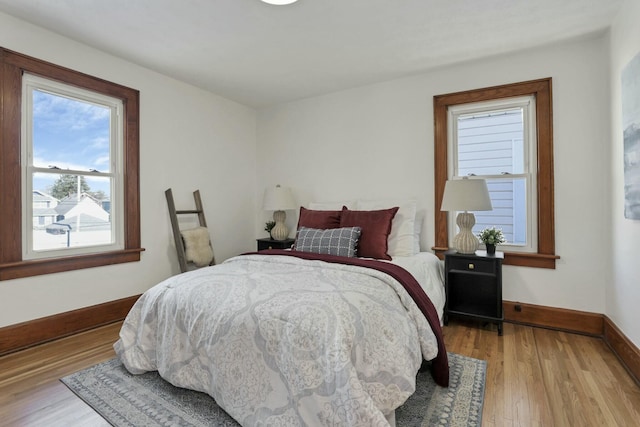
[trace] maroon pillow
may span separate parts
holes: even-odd
[[[301,207],[298,224],[298,228],[303,227],[318,229],[328,229],[339,228],[340,226],[341,211],[312,210]]]
[[[361,227],[361,234],[358,244],[357,257],[364,257],[389,260],[393,259],[388,254],[388,236],[390,233],[393,219],[399,207],[382,210],[362,211],[358,211],[350,210],[343,206],[342,214],[340,220],[340,227],[352,227],[357,226]]]

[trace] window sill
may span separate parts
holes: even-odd
[[[522,266],[527,267],[539,268],[556,269],[556,260],[560,258],[560,256],[552,254],[529,253],[515,252],[505,252],[503,264],[506,265]],[[436,247],[431,248],[440,259],[444,259],[444,253],[450,248]]]
[[[136,248],[86,255],[23,261],[0,264],[0,281],[68,271],[102,266],[123,263],[140,261],[140,253],[146,249],[142,248]]]

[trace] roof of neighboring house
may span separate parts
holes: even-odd
[[[65,199],[61,200],[55,208],[56,212],[61,215],[65,215],[66,213],[72,209],[77,205],[77,201],[73,201]]]
[[[56,199],[52,197],[42,193],[38,191],[34,191],[33,194],[33,201],[35,202],[39,202],[55,200]]]
[[[76,194],[70,194],[70,195],[60,200],[58,204],[55,208],[58,214],[64,215],[73,208],[78,205],[78,202]],[[80,202],[88,198],[99,206],[102,206],[98,200],[86,193],[82,193],[80,197]]]
[[[33,211],[33,215],[34,217],[45,216],[56,216],[58,215],[57,211],[53,208],[34,208]]]
[[[35,190],[31,193],[33,193],[33,201],[56,201],[58,200],[54,197],[50,195],[38,190]]]
[[[80,231],[96,231],[111,230],[111,223],[89,215],[83,214],[79,215]],[[65,218],[65,219],[49,225],[45,228],[59,228],[59,224],[70,225],[71,227],[71,231],[77,231],[77,216],[73,216],[75,217]]]

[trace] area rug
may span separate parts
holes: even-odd
[[[139,375],[131,375],[116,358],[60,379],[63,383],[111,424],[116,427],[187,426],[205,427],[214,426],[240,426],[237,422],[219,407],[211,397],[206,394],[175,387],[165,381],[155,371]],[[397,427],[466,426],[481,426],[486,372],[486,362],[449,352],[450,374],[450,387],[444,388],[436,385],[428,372],[418,373],[416,392],[396,412],[396,423]]]

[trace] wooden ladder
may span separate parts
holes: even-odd
[[[171,187],[165,191],[172,228],[181,272],[185,272],[188,271],[188,263],[186,259],[184,243],[180,231],[178,219],[178,215],[182,215],[189,214],[198,216],[199,224],[202,227],[207,227],[205,216],[199,190],[193,191],[196,209],[186,210],[176,210]],[[215,265],[215,256],[211,261],[209,265]]]

